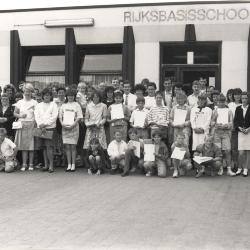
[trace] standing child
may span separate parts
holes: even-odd
[[[108,107],[108,118],[107,120],[110,124],[110,138],[111,142],[114,138],[114,135],[116,131],[120,131],[122,138],[122,140],[127,141],[127,130],[128,124],[130,117],[130,112],[127,106],[123,104],[122,105],[123,99],[123,95],[121,91],[117,90],[114,93],[114,95],[115,103]]]
[[[88,149],[87,150],[87,156],[88,170],[88,174],[90,175],[94,174],[99,175],[101,174],[103,170],[103,166],[105,165],[105,154],[99,142],[98,138],[92,138],[90,141],[90,145]]]
[[[79,120],[83,118],[82,111],[80,105],[76,102],[75,101],[75,93],[73,90],[69,89],[66,93],[67,102],[63,104],[62,105],[59,112],[59,118],[62,125],[62,133],[63,143],[65,146],[66,155],[68,163],[68,166],[66,171],[75,171],[76,151],[76,145],[78,140],[79,134]]]
[[[233,116],[232,112],[226,105],[226,97],[222,94],[220,94],[217,99],[217,103],[218,107],[213,112],[212,120],[211,125],[213,127],[214,133],[214,143],[222,150],[223,158],[225,159],[227,166],[227,174],[230,176],[235,176],[235,174],[231,169],[231,134],[233,123]],[[221,166],[220,171],[219,169],[218,175],[223,175],[223,166]]]
[[[133,111],[130,119],[130,123],[131,127],[135,128],[137,134],[139,138],[143,139],[147,139],[149,135],[148,134],[148,128],[146,128],[146,121],[147,115],[149,111],[145,108],[144,107],[145,103],[145,99],[142,95],[142,97],[138,97],[136,100],[137,108]]]
[[[144,161],[144,167],[146,174],[147,177],[152,176],[156,169],[158,177],[166,177],[167,167],[170,163],[169,154],[168,149],[166,145],[162,140],[162,135],[160,131],[159,130],[155,130],[152,135],[154,146],[155,144],[155,161]]]
[[[6,136],[7,132],[5,128],[0,128],[0,171],[4,171],[9,173],[14,171],[14,170],[16,163],[15,157],[17,153],[17,149],[16,146],[10,139],[6,138]]]
[[[177,148],[178,148],[183,151],[185,151],[185,154],[183,159],[181,160],[176,159],[172,159],[172,163],[174,168],[173,177],[177,179],[178,175],[184,175],[185,171],[191,170],[192,166],[190,158],[190,154],[188,146],[185,142],[185,135],[183,132],[179,132],[176,137],[175,141],[172,145],[171,148],[172,153]]]
[[[110,174],[115,174],[117,170],[121,170],[124,168],[125,162],[125,153],[127,149],[127,143],[123,140],[122,139],[122,134],[120,131],[116,131],[114,134],[115,139],[108,145],[108,149],[107,149],[109,157],[110,157],[111,165],[111,170]]]

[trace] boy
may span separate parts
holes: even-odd
[[[145,108],[147,109],[151,109],[151,108],[156,106],[156,84],[153,82],[149,82],[148,84],[147,93],[148,91],[148,96],[145,97]],[[162,106],[164,106],[163,99],[162,101]]]
[[[122,140],[122,134],[120,131],[116,131],[114,134],[114,138],[115,138],[108,146],[108,147],[107,151],[110,158],[111,164],[111,169],[110,174],[115,174],[117,170],[122,169],[124,168],[125,162],[125,153],[127,149],[127,144],[126,142]]]
[[[124,100],[123,104],[127,106],[131,112],[135,109],[137,105],[136,104],[136,99],[137,99],[136,95],[132,94],[131,91],[131,83],[128,81],[124,81],[123,88],[124,93],[123,96],[123,100]]]
[[[197,169],[197,173],[195,177],[198,178],[205,173],[205,167],[211,167],[211,173],[212,177],[214,175],[213,172],[214,168],[219,169],[221,168],[222,164],[222,153],[219,147],[214,143],[212,135],[207,135],[204,143],[197,146],[196,151],[194,154],[194,158],[196,156],[208,157],[212,157],[212,160],[210,161],[199,164],[195,162],[194,161],[195,166]]]
[[[145,108],[144,107],[145,103],[145,99],[142,95],[142,97],[138,97],[136,100],[137,107],[132,113],[130,120],[130,126],[135,128],[139,138],[143,139],[147,139],[148,137],[148,130],[146,127],[146,118],[149,111]]]
[[[188,146],[185,142],[185,136],[183,132],[179,132],[176,137],[175,141],[172,145],[171,148],[172,154],[176,147],[180,148],[180,150],[185,151],[185,154],[183,160],[176,159],[172,159],[172,163],[174,168],[173,177],[173,178],[177,178],[179,174],[180,175],[184,175],[185,171],[191,170],[192,166],[190,158],[190,153],[188,147]]]
[[[167,78],[167,80],[166,78],[163,84],[164,87],[163,96],[164,103],[170,110],[172,106],[173,92],[173,84],[171,80],[172,79]]]
[[[188,104],[191,108],[198,105],[198,96],[200,92],[200,85],[199,81],[195,80],[194,82],[193,80],[192,86],[193,94],[189,95],[187,98]]]
[[[144,97],[145,95],[146,90],[144,86],[141,84],[136,84],[134,88],[134,92],[137,98],[140,97]]]
[[[225,159],[227,166],[227,174],[230,176],[235,176],[235,174],[231,169],[231,132],[233,125],[233,114],[231,110],[226,106],[226,97],[222,94],[220,94],[217,99],[217,103],[218,107],[213,112],[212,120],[211,125],[213,127],[214,137],[214,143],[222,150],[223,158]],[[221,166],[220,171],[219,169],[218,175],[223,175],[223,166]]]
[[[130,128],[128,134],[129,132],[129,136],[130,140],[128,143],[128,147],[125,153],[125,164],[123,172],[121,176],[124,177],[129,175],[129,171],[131,168],[131,172],[133,172],[135,171],[137,166],[142,166],[143,164],[143,158],[141,157],[143,154],[142,155],[143,147],[143,141],[139,139],[137,132],[138,131],[134,128]],[[136,149],[135,142],[139,143],[140,145],[140,155],[139,158],[135,151]]]
[[[165,143],[161,140],[162,138],[161,132],[159,130],[155,130],[152,135],[153,141],[155,145],[155,161],[144,161],[144,167],[146,174],[147,177],[152,176],[155,171],[155,168],[157,171],[157,175],[160,177],[166,177],[167,167],[170,163],[169,154],[168,149]]]
[[[16,167],[16,162],[15,158],[17,153],[17,148],[16,146],[10,139],[6,138],[6,136],[7,132],[5,128],[0,128],[0,171],[4,171],[9,173],[14,171],[15,165]]]

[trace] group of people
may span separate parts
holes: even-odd
[[[58,166],[65,165],[66,172],[72,172],[76,170],[76,160],[78,154],[83,164],[88,170],[89,175],[100,175],[106,170],[113,174],[119,173],[124,177],[136,171],[140,171],[147,176],[155,175],[165,177],[171,174],[174,178],[187,174],[191,169],[195,169],[197,178],[208,172],[212,175],[222,175],[225,168],[229,176],[243,175],[247,177],[250,164],[250,119],[249,94],[238,88],[228,90],[226,97],[212,86],[207,86],[204,79],[197,80],[192,83],[192,94],[187,96],[181,83],[173,83],[170,78],[163,82],[164,91],[157,91],[156,84],[146,79],[133,87],[132,82],[114,79],[107,87],[103,82],[96,88],[81,81],[78,86],[58,87],[47,87],[41,91],[35,89],[31,83],[23,83],[22,90],[17,93],[12,85],[5,86],[1,99],[0,114],[0,171],[11,172],[18,169],[22,171],[31,171],[38,166],[43,171],[54,172],[55,166],[55,159],[59,160]]]

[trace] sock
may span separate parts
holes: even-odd
[[[71,169],[71,170],[75,170],[75,164],[72,164]]]
[[[70,170],[71,168],[71,164],[68,164],[67,170]]]

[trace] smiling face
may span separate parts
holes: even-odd
[[[156,95],[156,105],[158,106],[162,106],[162,99],[163,99],[161,95],[157,94],[159,95]]]
[[[94,94],[93,97],[93,102],[94,104],[98,104],[100,101],[100,99],[98,95],[96,94]]]
[[[242,94],[244,95],[241,95],[241,99],[243,106],[247,106],[249,102],[248,100],[248,96],[246,94]]]
[[[178,135],[176,139],[177,144],[179,145],[183,145],[184,143],[184,138],[185,140],[184,136],[180,135]]]
[[[2,106],[9,106],[9,98],[5,96],[4,96],[0,98],[2,99],[1,100]]]
[[[30,89],[26,88],[25,87],[24,92],[23,94],[26,99],[31,99],[32,97],[32,91]]]
[[[123,100],[123,97],[119,95],[115,96],[114,100],[115,98],[115,103],[117,104],[121,104]]]
[[[43,99],[45,103],[49,103],[51,101],[51,97],[53,97],[48,93],[46,93],[43,97]]]
[[[67,96],[68,102],[74,102],[74,95],[69,95]]]
[[[65,97],[65,91],[63,90],[59,90],[58,93],[58,98],[62,101],[64,101]]]
[[[172,80],[167,80],[165,81],[164,81],[163,85],[165,90],[167,91],[171,91],[171,90],[173,86],[172,82],[170,81]]]
[[[133,132],[132,131],[129,135],[130,140],[137,140],[138,138],[137,134]]]
[[[124,84],[123,90],[126,95],[128,95],[130,93],[131,89],[131,88],[130,84],[126,83],[127,84]]]
[[[161,138],[159,134],[155,134],[153,137],[153,139],[155,143],[156,144],[160,144]]]
[[[117,133],[116,131],[114,137],[117,142],[120,142],[122,140],[122,136],[121,132],[117,131]]]
[[[155,96],[155,90],[154,86],[148,86],[147,90],[148,94],[148,96],[153,97]]]

